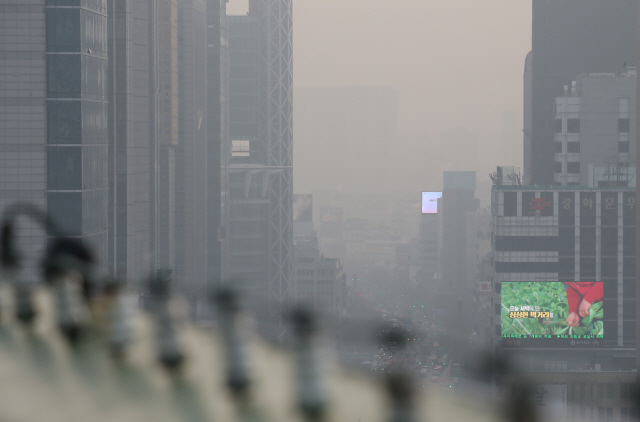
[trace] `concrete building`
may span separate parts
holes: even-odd
[[[567,370],[583,369],[587,365],[613,371],[634,369],[636,337],[635,260],[635,191],[628,188],[618,188],[495,186],[492,192],[493,237],[493,268],[495,344],[507,355],[525,363],[524,370],[536,371],[535,362],[563,362]],[[560,314],[542,317],[563,329],[540,335],[534,321],[511,316],[511,308],[506,291],[517,287],[545,291],[544,295],[553,287],[557,290],[555,311]],[[601,302],[602,314],[596,317],[591,314],[586,326],[569,327],[564,324],[567,301],[571,307],[570,290],[575,282],[589,284],[600,283],[600,298],[594,297],[591,303]],[[514,336],[509,334],[505,328],[515,324],[522,333]],[[594,318],[602,322],[590,323]],[[528,306],[537,306],[534,300]]]
[[[177,13],[178,91],[178,141],[175,147],[175,202],[173,206],[175,210],[175,275],[189,290],[193,290],[212,281],[208,274],[208,236],[209,230],[208,221],[210,210],[207,203],[209,195],[216,195],[210,191],[215,182],[208,178],[208,165],[207,156],[209,148],[219,148],[219,144],[209,145],[207,141],[208,127],[208,72],[219,74],[219,66],[208,67],[207,58],[207,24],[206,3],[202,0],[183,0],[178,3]],[[203,84],[207,85],[207,90],[202,89]],[[217,234],[218,224],[213,229]],[[219,195],[213,197],[219,200]],[[219,210],[219,205],[214,208]]]
[[[207,0],[207,112],[206,116],[207,132],[207,236],[207,280],[215,284],[219,283],[224,272],[222,254],[226,240],[226,231],[223,225],[224,214],[226,207],[226,196],[228,192],[226,173],[225,169],[230,157],[229,104],[229,41],[226,12],[226,0]]]
[[[479,201],[475,198],[476,174],[470,171],[449,171],[444,173],[444,179],[442,199],[442,266],[443,300],[439,303],[446,311],[450,323],[455,325],[455,329],[461,331],[467,329],[460,324],[470,319],[463,317],[462,311],[471,309],[472,296],[470,292],[472,287],[468,285],[467,274],[467,253],[468,243],[473,240],[467,237],[467,214],[476,211],[479,206]]]
[[[230,87],[229,91],[231,148],[224,174],[228,187],[224,201],[224,235],[225,243],[222,256],[224,278],[234,280],[238,287],[268,302],[268,313],[274,316],[291,297],[292,291],[292,47],[292,27],[291,0],[251,0],[247,16],[228,16],[230,71]]]
[[[29,202],[44,208],[68,236],[81,238],[92,245],[99,260],[105,262],[107,250],[107,86],[105,77],[107,70],[107,34],[106,1],[98,1],[70,7],[42,0],[5,1],[0,4],[0,109],[0,170],[2,178],[0,185],[0,210],[17,201]],[[23,275],[32,282],[38,276],[37,263],[45,244],[46,232],[32,222],[20,221],[18,231],[20,247],[32,270]]]
[[[569,86],[565,86],[564,96],[555,99],[555,158],[554,181],[562,185],[578,185],[596,187],[635,186],[636,124],[635,120],[636,102],[636,72],[635,67],[620,75],[612,74],[581,74]]]
[[[171,269],[179,280],[200,285],[207,282],[207,127],[206,68],[206,23],[205,3],[201,0],[123,1],[63,2],[2,2],[0,13],[4,28],[0,69],[3,76],[2,119],[3,139],[8,148],[0,166],[6,174],[3,183],[9,183],[0,195],[2,209],[19,198],[44,207],[69,235],[85,239],[95,251],[103,273],[109,273],[135,284],[157,269]],[[25,234],[19,236],[32,259],[44,246],[45,232],[28,223],[20,222]]]
[[[111,272],[131,282],[139,281],[147,277],[150,271],[171,269],[177,281],[200,285],[207,282],[207,192],[206,91],[201,88],[206,85],[206,24],[205,3],[200,0],[126,1],[108,2],[109,66],[108,78],[109,84],[109,242],[108,265]]]
[[[108,117],[109,139],[109,234],[108,265],[111,272],[124,279],[132,281],[139,280],[148,275],[155,263],[152,244],[155,215],[151,190],[154,143],[157,129],[155,123],[155,97],[153,73],[154,29],[154,10],[148,2],[139,2],[134,9],[130,1],[108,2],[109,70],[107,75],[109,83],[109,113]]]
[[[551,185],[554,181],[554,102],[564,87],[580,73],[621,73],[626,65],[635,67],[638,54],[637,39],[637,2],[632,0],[613,0],[605,2],[585,2],[581,0],[550,1],[546,0],[533,0],[532,5],[532,53],[527,56],[525,78],[530,77],[530,81],[525,81],[525,91],[529,91],[531,96],[525,95],[525,140],[524,175],[526,184]]]

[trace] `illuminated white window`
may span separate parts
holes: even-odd
[[[250,140],[232,140],[232,149],[231,153],[232,157],[250,157]]]

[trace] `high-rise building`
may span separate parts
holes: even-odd
[[[492,192],[493,236],[493,344],[505,356],[519,363],[513,376],[540,385],[555,384],[569,389],[567,394],[551,391],[548,398],[568,400],[570,411],[575,416],[612,414],[613,418],[629,416],[629,396],[623,390],[633,378],[636,365],[636,194],[632,188],[596,188],[564,186],[539,187],[535,186],[495,185]],[[578,392],[593,389],[594,394],[589,396]],[[512,385],[515,378],[505,382]]]
[[[4,173],[0,204],[3,208],[19,199],[43,206],[68,236],[84,238],[93,248],[103,271],[132,282],[140,281],[156,269],[171,269],[179,281],[188,280],[191,288],[206,283],[207,278],[207,119],[207,31],[206,8],[203,0],[135,0],[78,2],[33,0],[26,2],[2,2],[0,13],[4,28],[0,72],[3,76],[2,107],[3,152],[0,167]],[[46,233],[30,223],[20,221],[22,249],[32,258],[44,248]]]
[[[0,77],[3,82],[0,86],[0,171],[2,175],[0,186],[0,209],[17,201],[29,202],[44,208],[68,236],[81,238],[92,245],[99,260],[104,263],[107,249],[107,88],[105,76],[107,69],[107,36],[106,1],[83,2],[70,6],[61,2],[47,2],[43,0],[11,1],[0,3]],[[45,231],[30,222],[21,222],[19,228],[22,253],[32,259],[28,264],[32,269],[27,276],[31,279],[38,275],[36,259],[45,245]]]
[[[556,98],[555,111],[555,160],[554,179],[557,184],[597,187],[635,186],[635,124],[636,95],[635,91],[636,77],[636,68],[627,70],[623,75],[609,74],[580,74],[570,85],[565,85],[564,95]]]
[[[565,85],[569,84],[578,75],[584,73],[620,73],[626,65],[635,67],[637,55],[637,2],[633,0],[613,0],[605,2],[587,2],[580,0],[551,1],[547,0],[534,0],[532,4],[533,24],[532,53],[527,57],[525,77],[530,76],[531,91],[530,103],[525,104],[524,125],[531,124],[530,134],[525,130],[525,140],[524,175],[526,184],[551,185],[554,181],[554,101]],[[531,116],[526,114],[529,105]]]
[[[156,267],[155,248],[157,218],[156,195],[153,191],[156,181],[158,123],[156,66],[157,32],[156,6],[154,2],[139,1],[134,5],[131,0],[108,2],[109,70],[107,75],[109,84],[109,113],[108,117],[109,139],[109,239],[108,262],[110,271],[128,281],[140,280]]]
[[[468,239],[467,224],[467,214],[477,210],[479,206],[479,200],[475,199],[476,175],[475,171],[444,171],[442,199],[442,282],[443,288],[441,294],[442,300],[439,305],[443,307],[449,323],[452,327],[460,332],[471,326],[471,293],[474,286],[470,285],[467,279],[468,255],[468,244],[472,239]]]
[[[208,166],[207,153],[209,146],[207,140],[208,80],[208,70],[219,73],[219,66],[211,69],[207,66],[207,25],[206,2],[202,0],[181,0],[178,4],[177,15],[178,87],[178,141],[175,153],[175,202],[173,206],[175,210],[175,275],[188,290],[195,291],[208,282],[208,201],[209,190],[214,181],[208,181]]]
[[[109,225],[110,229],[109,266],[113,273],[130,281],[136,281],[148,276],[149,272],[160,269],[171,269],[179,285],[190,290],[207,281],[207,115],[207,70],[206,55],[207,35],[206,6],[203,0],[184,0],[140,1],[124,0],[109,3],[109,135],[110,143],[109,166]]]
[[[223,253],[224,276],[251,293],[267,300],[270,313],[276,312],[291,297],[292,267],[292,22],[291,0],[251,0],[247,16],[228,16],[230,68],[230,88],[229,92],[231,149],[225,174],[228,191],[224,192],[225,232],[225,245]]]
[[[212,283],[218,284],[224,272],[222,265],[222,253],[224,249],[226,230],[222,223],[225,214],[227,190],[225,169],[229,158],[229,53],[226,8],[226,0],[207,0],[207,78],[206,82],[207,90],[207,112],[206,116],[207,134],[206,152],[207,168],[207,280]]]

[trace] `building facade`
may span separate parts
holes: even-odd
[[[522,362],[563,362],[567,370],[576,370],[588,367],[614,371],[635,369],[635,312],[636,307],[635,290],[635,191],[628,188],[549,187],[494,186],[492,196],[493,234],[492,233],[495,344],[509,356],[515,357]],[[509,292],[518,290],[523,298],[523,289],[532,289],[549,298],[547,289],[553,289],[556,316],[544,315],[539,319],[546,321],[543,329],[531,320],[532,316],[512,315],[513,305],[520,307],[517,311],[545,312],[550,305],[541,305],[544,309],[524,309],[528,306],[539,306],[534,299],[525,304],[521,298],[517,304],[509,302]],[[601,309],[600,315],[589,311],[589,318],[580,316],[580,325],[571,328],[564,323],[570,310],[575,282],[582,290],[586,284],[600,289],[599,298],[593,293],[590,305]],[[583,299],[588,302],[586,293]]]
[[[18,201],[28,202],[44,208],[66,236],[83,239],[92,245],[99,260],[104,263],[107,251],[107,87],[106,83],[107,61],[107,15],[106,0],[67,6],[60,2],[30,1],[5,1],[0,6],[0,16],[3,32],[0,36],[0,73],[3,82],[0,93],[2,132],[0,169],[3,175],[0,190],[0,204],[2,208]],[[38,276],[37,265],[46,240],[46,232],[35,223],[20,220],[18,231],[21,249],[28,260],[26,266],[33,268],[25,275],[31,282]]]
[[[230,132],[231,148],[227,156],[229,161],[224,170],[228,190],[225,199],[224,235],[225,243],[222,255],[224,277],[233,281],[240,288],[268,301],[268,313],[275,316],[291,298],[292,290],[292,42],[292,29],[291,0],[251,0],[247,16],[228,16],[230,70],[229,77]]]
[[[554,181],[554,100],[563,91],[563,86],[568,84],[578,75],[584,73],[621,73],[624,69],[625,63],[629,66],[635,66],[638,54],[637,41],[637,2],[630,0],[615,0],[604,2],[586,2],[579,0],[553,1],[544,0],[533,0],[532,5],[532,51],[527,59],[525,77],[530,76],[530,102],[525,103],[525,123],[530,122],[532,128],[529,135],[525,129],[525,140],[524,175],[526,184],[551,185]],[[530,142],[525,141],[530,134]],[[528,85],[525,81],[525,90]]]
[[[468,245],[476,239],[468,239],[467,224],[467,214],[477,210],[480,202],[475,198],[476,176],[475,172],[469,171],[446,171],[444,177],[442,200],[442,299],[441,304],[451,325],[462,332],[471,319],[463,317],[471,308],[472,297],[471,292],[474,287],[467,278],[468,259]]]
[[[109,66],[108,78],[109,84],[109,241],[108,266],[112,273],[133,283],[143,280],[154,270],[170,269],[179,285],[189,290],[207,282],[207,163],[207,91],[201,88],[207,86],[206,39],[207,24],[205,2],[200,0],[125,1],[108,2]]]
[[[219,284],[224,273],[222,254],[226,240],[226,229],[223,223],[225,216],[226,202],[228,191],[226,173],[226,168],[230,155],[229,110],[229,43],[226,12],[226,0],[207,0],[207,112],[206,116],[207,128],[207,212],[207,280],[214,284]]]
[[[636,69],[629,69],[621,75],[611,74],[580,74],[570,87],[565,85],[564,96],[556,98],[555,111],[555,158],[554,181],[559,185],[578,185],[596,187],[635,186],[635,160],[636,144],[635,116],[636,106],[635,79]]]

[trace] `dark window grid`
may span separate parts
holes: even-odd
[[[580,119],[570,118],[571,119],[567,119],[567,133],[580,133]]]
[[[618,121],[618,131],[621,133],[629,133],[630,124],[629,122],[629,118],[619,118]]]
[[[580,151],[580,143],[578,142],[568,142],[567,145],[567,152],[570,153],[579,153]]]
[[[580,162],[568,162],[567,165],[567,173],[571,174],[575,174],[580,173]]]

